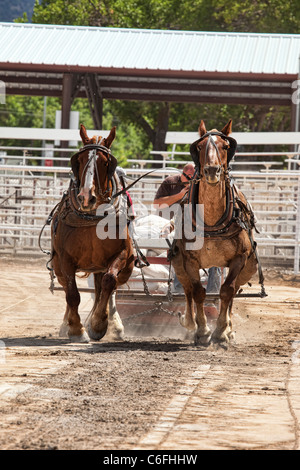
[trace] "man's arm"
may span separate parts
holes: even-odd
[[[185,195],[189,188],[189,187],[187,184],[179,193],[169,196],[165,196],[155,199],[154,200],[153,204],[158,206],[158,207],[162,205],[167,206],[165,205],[170,206],[181,200],[184,195]]]

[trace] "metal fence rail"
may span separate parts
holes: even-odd
[[[38,239],[41,228],[55,204],[59,201],[63,193],[68,188],[70,168],[66,167],[38,167],[15,165],[0,165],[0,253],[19,254],[40,254]],[[300,171],[273,171],[259,172],[231,172],[236,184],[244,192],[252,206],[258,221],[257,226],[260,232],[256,237],[262,262],[265,264],[292,269],[295,273],[299,273],[300,225]],[[166,175],[178,171],[174,169],[162,169],[142,180],[130,190],[136,215],[145,215],[149,213],[157,188]],[[46,227],[42,239],[43,247],[50,249],[50,229]],[[127,170],[128,177],[135,178],[148,170],[134,168]]]
[[[27,147],[0,146],[0,253],[39,255],[38,237],[41,229],[51,210],[68,187],[70,169],[67,163],[70,154],[75,149],[57,148],[58,141],[75,141],[80,145],[79,130],[72,130],[16,128],[0,128],[0,139],[16,139],[29,141]],[[258,221],[257,226],[260,232],[256,236],[262,263],[292,269],[295,273],[299,272],[300,226],[300,164],[299,155],[300,133],[244,133],[233,134],[241,147],[236,155],[247,157],[246,163],[239,159],[232,165],[233,169],[232,174],[238,187],[244,192],[252,206]],[[161,169],[143,179],[130,190],[136,215],[146,215],[149,211],[156,191],[163,178],[176,170],[177,166],[184,163],[189,154],[185,151],[179,151],[178,146],[189,144],[198,138],[196,133],[168,132],[165,143],[172,147],[172,152],[150,152],[156,161],[158,153],[163,159]],[[135,178],[149,170],[155,161],[133,159],[129,162],[133,168],[127,170],[128,178]],[[252,145],[286,145],[289,150],[282,152],[250,150]],[[51,149],[44,147],[33,147],[37,141],[43,141],[52,146],[53,155],[61,154],[60,165],[66,166],[51,166],[58,157],[51,157]],[[50,248],[50,232],[48,226],[43,233],[42,243],[45,248]],[[107,135],[108,131],[104,130],[100,131],[88,131],[88,135]],[[39,163],[43,166],[32,166]],[[181,160],[176,162],[175,157]]]

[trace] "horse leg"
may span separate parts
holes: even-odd
[[[121,339],[123,331],[123,326],[120,318],[111,301],[111,312],[109,306],[109,302],[111,295],[117,286],[119,273],[124,267],[127,260],[120,257],[118,257],[109,268],[108,272],[104,274],[101,283],[101,292],[98,303],[96,300],[88,326],[88,332],[91,339],[99,340],[106,334],[109,320],[110,320],[110,327],[115,326],[115,336],[119,336],[118,340]]]
[[[67,282],[65,278],[57,277],[59,282],[63,287],[65,291],[66,295],[66,300],[67,304],[63,322],[60,329],[59,335],[63,337],[66,333],[72,342],[89,342],[88,336],[82,324],[81,325],[80,317],[78,311],[78,307],[80,303],[80,295],[77,287],[75,278],[75,274],[72,276],[68,276]]]
[[[107,332],[114,341],[124,340],[124,327],[116,306],[116,291],[113,291],[109,299],[108,320],[108,330]],[[122,285],[127,282],[129,278],[132,273],[133,267],[133,261],[118,273],[117,280],[117,286]]]
[[[187,329],[193,331],[196,329],[195,317],[193,308],[193,304],[192,287],[189,281],[189,278],[186,272],[181,259],[179,259],[179,254],[175,260],[174,259],[173,266],[175,270],[176,275],[184,290],[186,303],[185,304],[185,313],[180,312],[178,313],[179,317],[179,321],[182,326]]]
[[[184,313],[179,312],[179,321],[181,325],[182,326],[187,329],[191,331],[195,331],[197,326],[195,320],[193,300],[192,290],[191,286],[185,287],[187,286],[182,286],[184,287],[185,299],[186,300]]]
[[[78,308],[80,301],[80,295],[77,288],[75,277],[75,269],[69,264],[64,263],[62,270],[61,267],[61,261],[56,252],[53,257],[52,264],[55,273],[60,284],[64,289],[66,297],[66,309],[62,325],[60,326],[59,336],[68,336],[74,342],[89,342],[89,339],[81,322],[78,312]]]
[[[206,295],[206,290],[202,285],[200,280],[199,269],[198,274],[199,279],[195,279],[193,282],[193,298],[197,308],[196,315],[197,330],[194,338],[195,345],[208,345],[210,341],[211,336],[211,332],[207,324],[207,318],[205,314],[204,307],[204,302]]]
[[[186,299],[186,309],[185,316],[180,319],[181,324],[186,327],[190,326],[192,330],[196,330],[194,340],[196,345],[201,344],[207,345],[210,340],[211,332],[207,324],[207,319],[204,310],[204,302],[206,294],[206,290],[202,285],[200,279],[199,267],[197,262],[194,262],[193,258],[189,258],[189,262],[184,265],[185,273],[181,269],[176,272],[177,276],[184,288]],[[194,315],[193,306],[193,302],[196,306],[196,316]]]
[[[66,308],[65,313],[63,320],[63,321],[60,327],[59,334],[60,337],[64,337],[68,336],[68,319],[69,311],[69,307],[67,304]]]
[[[107,310],[108,316],[108,323],[107,330],[106,334],[110,336],[112,340],[123,340],[124,328],[120,317],[116,307],[116,301],[115,296],[117,295],[113,291],[109,298]],[[95,297],[93,309],[91,315],[98,307],[99,302],[102,289],[102,281],[104,274],[102,273],[95,273],[94,275]]]
[[[245,264],[247,255],[243,254],[236,257],[231,263],[229,267],[229,271],[226,279],[220,290],[220,297],[221,301],[220,312],[217,322],[216,330],[213,332],[212,339],[217,342],[229,342],[234,336],[232,328],[232,313],[233,299],[236,292],[236,281],[239,274],[243,268]]]
[[[116,341],[120,340],[124,340],[124,327],[121,319],[119,314],[117,310],[116,301],[116,292],[113,292],[110,297],[109,299],[108,320],[108,328],[107,333],[111,338],[112,340]]]

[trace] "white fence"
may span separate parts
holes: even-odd
[[[263,264],[292,269],[295,273],[299,273],[300,225],[300,171],[291,169],[289,162],[295,162],[296,169],[298,152],[294,151],[284,154],[287,161],[285,170],[280,168],[273,170],[262,165],[261,170],[252,172],[250,165],[247,171],[231,171],[237,185],[246,195],[253,208],[258,221],[257,225],[260,233],[256,235],[260,254]],[[41,228],[53,207],[60,199],[64,190],[68,188],[70,167],[61,167],[31,166],[27,164],[26,156],[17,156],[21,164],[15,165],[12,156],[0,165],[0,254],[20,254],[39,255],[38,239]],[[176,172],[176,167],[182,162],[168,159],[181,154],[173,147],[172,155],[166,154],[164,168],[143,179],[129,191],[137,214],[145,214],[153,201],[156,190],[164,177],[172,172]],[[139,160],[131,162],[132,168],[126,170],[129,178],[135,178],[147,171],[144,167],[149,161],[144,163]],[[42,238],[42,243],[44,248],[50,249],[50,233],[47,227]],[[273,161],[274,151],[267,161]],[[263,161],[266,160],[266,155],[262,155]],[[294,139],[294,145],[298,139]]]

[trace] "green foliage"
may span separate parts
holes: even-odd
[[[299,0],[289,0],[288,4],[280,0],[245,0],[239,1],[213,0],[213,15],[224,31],[235,31],[265,33],[281,33],[298,34],[300,27],[300,17]]]
[[[36,0],[32,19],[33,23],[112,27],[162,29],[200,31],[229,31],[271,33],[299,33],[300,27],[299,0],[290,0],[288,5],[280,0],[195,0],[115,0]],[[221,127],[232,117],[234,131],[282,131],[290,130],[290,107],[235,105],[165,103],[153,103],[118,101],[104,101],[103,127],[107,129],[117,125],[117,138],[114,144],[114,152],[126,165],[126,158],[134,157],[143,158],[148,156],[151,148],[162,150],[161,136],[165,130],[196,131],[201,119],[205,120],[207,128]],[[43,98],[30,97],[8,97],[5,111],[0,107],[0,125],[42,127]],[[86,99],[75,99],[71,109],[80,111],[80,119],[89,129],[94,127]],[[47,98],[47,127],[53,127],[54,123],[55,109],[60,109],[60,99]],[[17,21],[27,22],[26,14]]]
[[[173,29],[196,30],[203,29],[202,25],[208,26],[213,24],[213,19],[211,16],[211,11],[212,4],[211,0],[195,0],[192,2],[188,0],[78,0],[36,0],[32,21],[36,23],[69,24],[75,25],[106,26],[111,26],[129,28],[164,29]]]
[[[32,23],[38,23],[45,24],[80,25],[85,26],[89,25],[89,20],[91,13],[91,2],[78,0],[54,0],[56,1],[48,0],[36,0],[32,17]]]
[[[6,107],[0,106],[0,125],[10,127],[43,127],[44,97],[13,96],[9,95],[6,98]],[[53,127],[55,122],[55,110],[60,108],[60,100],[57,98],[53,98],[47,97],[47,114],[46,127]]]
[[[298,34],[300,25],[300,12],[298,0],[291,0],[287,3],[280,0],[236,0],[228,2],[228,0],[178,0],[40,0],[36,0],[32,19],[33,23],[41,23],[104,26],[110,26],[130,28],[167,29],[195,30],[255,32],[276,33],[291,33]]]
[[[44,97],[15,96],[9,95],[6,98],[6,106],[0,105],[0,126],[7,127],[27,127],[38,128],[43,127],[44,105]],[[55,127],[55,110],[61,107],[59,98],[51,98],[47,97],[47,104],[46,127]],[[16,141],[6,141],[1,141],[1,145],[12,145],[17,146],[28,145],[28,142]]]

